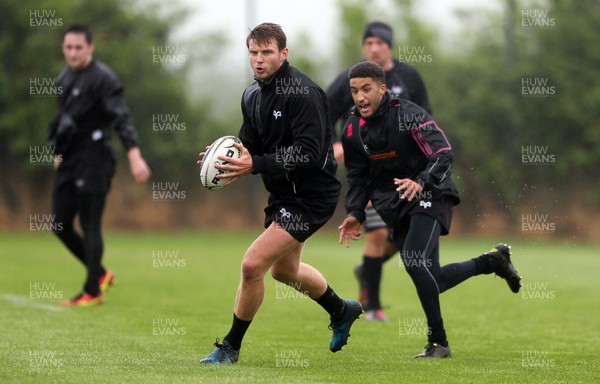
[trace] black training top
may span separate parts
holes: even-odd
[[[242,99],[243,122],[240,130],[239,137],[252,156],[255,174],[261,174],[266,189],[274,195],[318,198],[327,201],[337,200],[341,184],[335,175],[337,165],[333,156],[331,137],[332,133],[325,94],[322,89],[304,74],[285,61],[273,77],[265,82],[256,81],[245,90]]]
[[[431,115],[431,111],[424,83],[418,72],[410,65],[397,60],[393,60],[393,67],[390,71],[386,71],[386,86],[393,96],[397,98],[409,100],[420,106]],[[330,115],[332,126],[335,127],[335,123],[342,117],[345,121],[354,105],[349,83],[348,74],[349,68],[338,76],[326,91],[327,98],[330,106]]]
[[[451,147],[444,134],[427,112],[416,104],[406,100],[396,99],[386,92],[381,104],[372,117],[364,119],[354,107],[342,133],[342,141],[349,188],[346,198],[346,210],[348,214],[354,216],[362,222],[365,218],[364,208],[369,200],[373,201],[373,206],[382,217],[398,215],[400,211],[396,187],[393,178],[409,178],[423,186],[423,191],[419,194],[425,201],[438,200],[444,198],[455,204],[459,203],[458,193],[451,177],[453,157]]]
[[[123,86],[108,66],[95,58],[87,67],[79,71],[74,71],[71,67],[67,67],[58,77],[57,83],[62,93],[59,99],[60,110],[49,126],[48,144],[56,148],[55,153],[64,155],[62,160],[66,162],[77,161],[82,157],[104,154],[114,157],[110,141],[111,127],[114,126],[124,147],[129,149],[137,145],[137,134],[132,123],[129,109],[123,97]]]

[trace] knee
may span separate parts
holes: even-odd
[[[387,239],[384,248],[384,257],[386,260],[392,257],[397,253],[397,249],[395,244],[391,241]]]
[[[426,258],[423,251],[419,251],[409,250],[404,249],[401,253],[401,258],[404,266],[408,274],[412,277],[427,273],[427,271],[431,269],[431,259]]]
[[[281,268],[275,265],[271,268],[271,276],[276,280],[284,283],[292,281],[294,276],[294,273],[288,269],[284,268]]]
[[[389,232],[387,228],[378,228],[368,232],[366,235],[367,241],[370,241],[371,243],[384,245],[388,238]]]
[[[388,240],[388,235],[389,233],[387,228],[379,228],[366,233],[365,253],[374,256],[384,256],[386,252],[386,248]]]
[[[60,238],[61,237],[65,236],[69,233],[73,231],[72,225],[70,225],[70,223],[59,216],[53,213],[51,227],[53,233]]]
[[[420,273],[419,269],[410,264],[403,260],[404,269],[405,269],[408,275],[412,278],[414,278],[420,275]]]
[[[81,228],[83,232],[87,235],[95,236],[101,234],[101,227],[100,222],[91,221],[87,220],[89,221],[81,221]]]
[[[242,281],[248,281],[262,279],[265,273],[264,267],[259,263],[254,260],[250,259],[244,259],[241,269],[242,275]]]

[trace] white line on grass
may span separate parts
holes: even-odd
[[[48,304],[38,303],[29,299],[25,297],[16,295],[9,294],[5,294],[1,296],[2,299],[10,302],[17,305],[30,307],[42,309],[55,312],[63,311],[64,308]]]

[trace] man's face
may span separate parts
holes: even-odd
[[[80,70],[86,67],[91,62],[94,49],[94,45],[87,43],[84,33],[67,33],[64,37],[62,47],[63,54],[68,65],[74,70]]]
[[[352,96],[355,104],[362,117],[367,118],[371,117],[375,112],[381,103],[381,101],[386,91],[386,85],[375,80],[372,78],[369,77],[365,78],[354,78],[350,79],[350,84]]]
[[[365,58],[369,61],[373,61],[381,66],[385,69],[388,68],[392,60],[393,54],[391,47],[383,40],[377,37],[369,37],[364,40],[363,45],[363,51]]]
[[[276,73],[288,56],[288,49],[286,48],[280,51],[275,40],[271,39],[266,45],[258,45],[254,39],[250,39],[248,48],[250,60],[250,64],[254,73],[256,79],[264,82],[270,79]]]

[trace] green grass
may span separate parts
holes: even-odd
[[[105,262],[117,274],[117,282],[101,307],[61,309],[54,299],[35,299],[35,295],[71,297],[81,285],[84,271],[51,234],[0,234],[0,382],[123,383],[417,383],[597,382],[600,375],[600,278],[600,246],[541,241],[515,242],[513,258],[528,285],[522,294],[512,294],[503,280],[489,276],[476,277],[442,295],[442,310],[454,358],[434,361],[415,360],[410,357],[421,350],[426,341],[420,326],[423,316],[413,285],[396,258],[385,265],[381,296],[389,323],[356,322],[348,345],[335,355],[328,351],[329,335],[327,314],[311,300],[302,298],[279,286],[268,275],[264,303],[247,334],[237,366],[201,366],[196,362],[213,349],[211,342],[228,332],[239,275],[240,257],[257,233],[200,232],[156,234],[107,234],[105,240]],[[362,244],[354,242],[350,251],[337,245],[335,233],[320,233],[307,242],[303,259],[321,270],[333,288],[342,296],[354,298],[358,292],[351,268],[358,262]],[[442,263],[473,257],[495,244],[488,239],[442,238]],[[178,260],[171,269],[153,264],[156,252],[163,256],[176,255]]]

